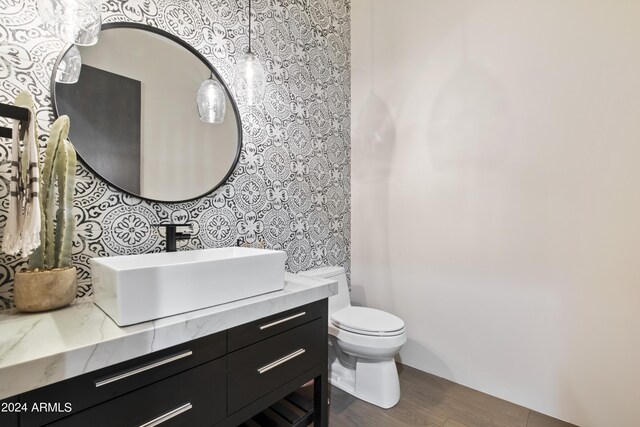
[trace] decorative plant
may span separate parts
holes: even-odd
[[[73,206],[74,184],[76,164],[76,154],[73,146],[67,139],[70,123],[68,116],[60,116],[52,126],[48,144],[46,149],[44,163],[40,179],[40,198],[42,219],[41,224],[41,244],[30,257],[29,264],[29,270],[41,270],[62,269],[71,267],[71,253],[75,219],[73,215]],[[57,198],[55,192],[56,186],[58,191]],[[59,205],[56,210],[56,200]]]

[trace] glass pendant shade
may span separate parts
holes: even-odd
[[[38,0],[38,12],[47,30],[66,43],[89,46],[97,43],[99,34],[101,27],[101,0]]]
[[[240,59],[236,66],[235,75],[235,82],[236,96],[239,102],[251,106],[255,105],[261,102],[264,96],[266,83],[266,78],[265,69],[255,54],[248,52]]]
[[[222,86],[217,80],[211,78],[204,81],[199,88],[197,96],[197,104],[199,116],[202,121],[209,123],[220,123],[224,120],[226,105],[225,95]]]
[[[82,63],[81,56],[79,49],[74,44],[67,52],[59,63],[56,71],[55,80],[56,82],[66,84],[72,84],[77,83],[80,75]]]

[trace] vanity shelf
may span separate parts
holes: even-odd
[[[311,386],[305,386],[297,390],[246,422],[240,425],[240,427],[263,427],[267,426],[280,427],[305,427],[313,423],[314,406],[313,401],[313,390]]]

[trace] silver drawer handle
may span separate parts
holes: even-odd
[[[191,402],[181,406],[170,411],[165,414],[158,417],[144,424],[140,425],[140,427],[153,427],[161,424],[189,410],[193,408]]]
[[[96,381],[95,386],[100,387],[123,379],[143,372],[175,361],[192,355],[194,353],[190,350],[186,351],[164,359],[155,362],[130,371],[125,372],[105,379],[104,380]]]
[[[288,321],[302,316],[306,315],[306,312],[303,311],[294,315],[275,321],[264,325],[260,326],[260,330],[268,329],[269,328]]]
[[[306,352],[306,350],[302,348],[269,364],[262,367],[257,370],[260,375],[288,361]]]

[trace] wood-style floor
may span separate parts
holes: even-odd
[[[523,427],[568,427],[572,425],[517,405],[457,384],[404,365],[398,364],[402,395],[400,402],[393,408],[385,410],[357,399],[335,387],[331,387],[330,427],[354,426],[359,427],[394,427],[417,426],[466,427],[486,426]]]

